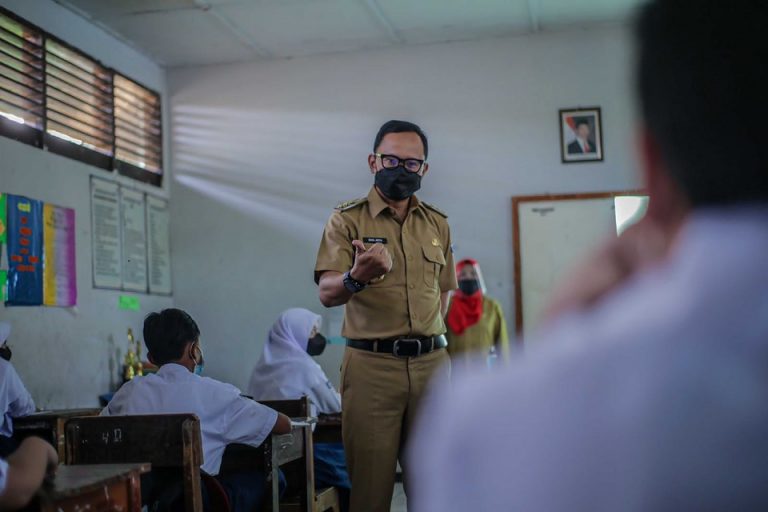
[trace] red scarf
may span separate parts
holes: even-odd
[[[452,298],[450,308],[446,320],[447,325],[454,334],[461,335],[469,327],[477,323],[480,319],[482,315],[483,305],[483,297],[481,289],[471,295],[467,295],[459,290],[455,290]],[[475,260],[470,259],[466,259],[458,262],[456,271],[457,275],[463,267],[467,265],[476,265]]]

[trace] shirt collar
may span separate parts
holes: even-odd
[[[168,374],[172,375],[176,374],[191,373],[187,368],[182,365],[178,363],[166,363],[159,368],[157,372],[159,374]]]
[[[383,211],[389,208],[389,206],[380,195],[374,185],[371,189],[367,197],[370,212],[372,217],[376,217]],[[409,207],[409,213],[413,211],[421,205],[421,202],[416,195],[412,195]]]

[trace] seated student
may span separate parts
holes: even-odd
[[[18,510],[27,505],[41,486],[46,476],[53,473],[58,463],[58,456],[52,445],[37,437],[28,437],[22,441],[14,453],[4,459],[0,459],[0,510],[5,511]]]
[[[218,480],[228,495],[232,511],[253,511],[261,503],[264,492],[265,478],[264,474],[254,472],[219,475],[221,460],[227,444],[237,443],[258,446],[272,433],[288,433],[292,428],[288,417],[243,396],[235,386],[199,375],[205,362],[199,340],[200,332],[196,323],[186,312],[178,309],[166,309],[159,313],[152,313],[145,319],[143,333],[150,361],[160,367],[157,373],[132,379],[120,388],[101,414],[112,415],[195,413],[200,420],[204,461],[201,469]]]
[[[341,412],[341,397],[327,378],[322,369],[311,357],[322,353],[326,344],[326,338],[318,332],[322,320],[320,316],[305,309],[293,308],[283,312],[272,326],[264,345],[261,357],[254,368],[248,388],[248,393],[258,400],[296,399],[306,395],[311,402],[312,414],[336,414]],[[315,443],[314,448],[315,481],[318,488],[333,486],[339,488],[342,510],[348,510],[350,482],[346,467],[342,443]]]
[[[0,322],[0,410],[3,415],[0,419],[0,458],[9,455],[17,448],[17,442],[11,438],[13,431],[13,419],[31,414],[35,411],[35,404],[30,394],[27,390],[10,362],[11,353],[6,343],[10,335],[11,327],[9,323]]]

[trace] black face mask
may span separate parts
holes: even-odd
[[[478,280],[472,279],[467,280],[461,280],[458,282],[458,286],[461,292],[466,295],[472,295],[478,291],[480,287]]]
[[[416,191],[420,189],[421,177],[418,173],[413,173],[406,171],[404,167],[400,166],[390,169],[382,169],[375,174],[375,184],[382,193],[388,198],[392,200],[402,200],[411,197]]]
[[[7,346],[9,345],[3,344],[0,348],[0,358],[1,358],[7,361],[10,361],[12,353],[10,347]]]
[[[316,356],[322,354],[325,348],[327,343],[327,339],[323,335],[318,333],[314,336],[308,340],[307,349],[307,353],[311,356]]]

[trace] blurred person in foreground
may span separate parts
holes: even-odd
[[[635,26],[637,49],[637,89],[643,124],[638,138],[644,182],[651,200],[646,218],[619,238],[607,243],[556,293],[546,325],[529,339],[531,349],[507,367],[491,375],[469,374],[457,379],[452,389],[439,390],[427,400],[410,450],[415,468],[408,508],[417,512],[463,510],[629,511],[638,510],[768,510],[768,214],[768,157],[764,151],[767,134],[768,40],[763,34],[768,23],[768,3],[751,0],[652,0],[640,10]]]

